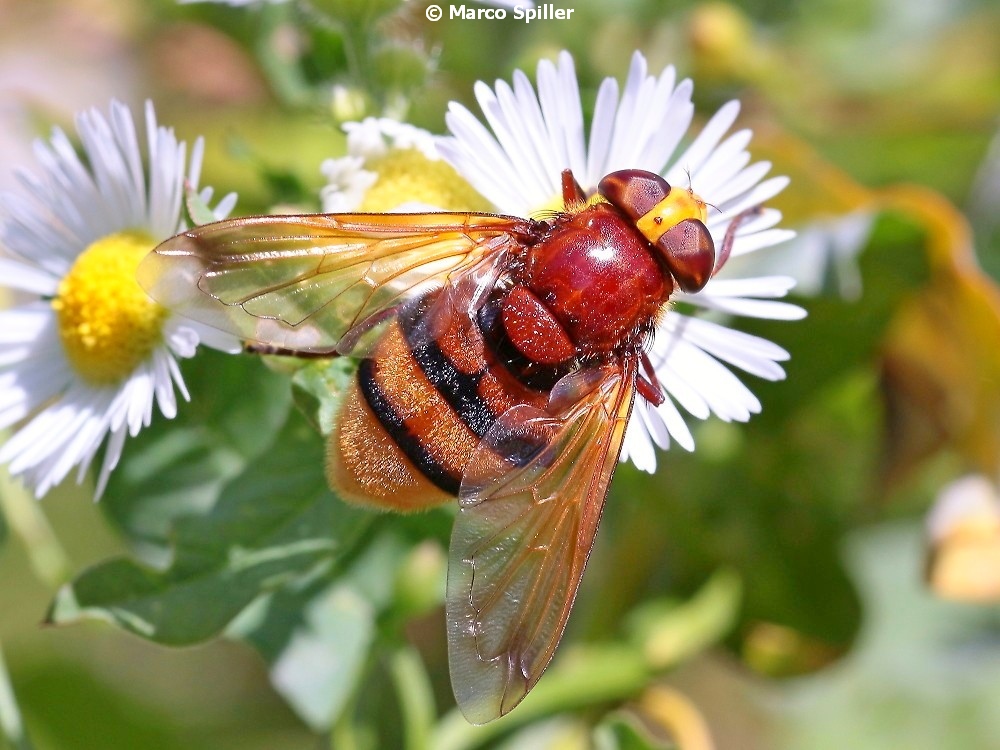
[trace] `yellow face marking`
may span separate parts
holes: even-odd
[[[706,204],[690,189],[675,189],[670,190],[667,196],[636,221],[636,226],[649,241],[655,244],[664,233],[686,219],[698,219],[704,223],[707,217]]]

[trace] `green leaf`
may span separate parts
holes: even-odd
[[[56,587],[68,579],[70,572],[70,564],[66,552],[46,517],[43,507],[22,482],[11,477],[6,470],[0,470],[0,548],[8,536],[19,538],[35,576],[50,587]]]
[[[310,727],[317,731],[327,730],[339,716],[361,674],[374,638],[375,624],[375,611],[370,601],[348,584],[342,583],[331,587],[308,606],[304,613],[304,625],[296,630],[291,640],[271,669],[272,683]]]
[[[523,729],[513,733],[496,746],[496,750],[552,750],[556,748],[563,750],[583,750],[591,747],[589,741],[590,729],[584,722],[571,716],[562,715],[552,718],[534,722]],[[597,750],[614,750],[614,748],[606,748],[598,746]]]
[[[308,417],[322,434],[326,435],[330,433],[344,392],[351,383],[358,363],[350,358],[338,357],[327,360],[319,360],[298,369],[292,377],[294,402]]]
[[[663,750],[674,747],[672,743],[656,739],[645,729],[634,715],[623,711],[617,711],[608,715],[595,728],[593,734],[593,745],[596,750]]]
[[[653,675],[640,651],[632,646],[615,643],[595,643],[568,648],[565,642],[552,666],[516,710],[485,725],[470,725],[456,707],[437,724],[431,745],[436,750],[462,750],[481,746],[506,732],[552,714],[569,712],[610,702],[619,702],[633,697],[648,685]]]
[[[26,732],[22,715],[17,702],[6,665],[2,650],[0,650],[0,736],[4,741],[4,746],[8,746],[13,750],[30,750],[33,746]]]
[[[205,201],[202,200],[197,191],[189,184],[185,182],[185,204],[189,220],[193,226],[198,226],[214,222],[218,219],[215,214]]]
[[[629,624],[633,639],[642,649],[652,668],[662,670],[675,666],[725,637],[732,629],[738,617],[742,591],[742,582],[738,573],[729,568],[722,568],[713,575],[694,596],[680,604],[669,600],[659,599],[645,603],[629,616]]]
[[[768,622],[788,627],[823,645],[832,653],[847,647],[859,629],[861,612],[857,594],[844,569],[839,543],[849,525],[858,521],[868,494],[873,463],[877,460],[878,411],[874,379],[858,370],[813,394],[776,425],[764,419],[771,403],[762,398],[765,412],[746,425],[728,425],[717,421],[705,423],[709,431],[698,431],[694,456],[671,451],[663,457],[659,474],[651,479],[624,465],[617,471],[608,505],[616,511],[606,515],[596,553],[606,555],[605,567],[592,566],[577,606],[597,633],[614,631],[635,596],[645,591],[664,591],[678,597],[690,596],[720,566],[741,571],[744,585],[740,616],[731,645],[755,623]],[[588,597],[588,587],[600,595]]]
[[[920,572],[925,563],[926,539],[923,524],[908,520],[855,531],[844,539],[843,554],[865,602],[866,624],[849,658],[836,668],[798,679],[768,694],[781,720],[778,748],[877,750],[886,747],[928,750],[943,748],[1000,748],[1000,719],[995,708],[1000,704],[1000,605],[974,605],[937,599],[924,585]]]
[[[413,645],[405,644],[396,648],[389,658],[391,673],[402,718],[401,725],[406,742],[406,750],[424,750],[430,747],[430,738],[437,714],[434,697],[434,687],[425,663],[418,650]]]
[[[166,563],[170,543],[169,534],[178,518],[210,512],[223,486],[272,443],[287,418],[290,405],[288,378],[265,368],[257,358],[229,355],[206,349],[184,364],[185,381],[192,396],[191,404],[180,404],[175,420],[155,420],[152,426],[127,442],[120,465],[111,478],[101,503],[102,509],[129,540],[136,544],[149,562]]]
[[[302,417],[294,413],[271,449],[225,487],[216,505],[206,515],[183,518],[176,522],[173,564],[164,571],[123,558],[112,559],[88,570],[58,592],[47,617],[50,623],[64,623],[86,618],[104,619],[143,637],[168,645],[190,645],[218,635],[255,598],[288,582],[323,574],[351,549],[374,516],[339,502],[327,488],[323,471],[323,445]]]
[[[354,692],[375,639],[380,616],[392,606],[394,574],[403,563],[407,546],[393,533],[383,533],[372,540],[342,574],[318,579],[296,590],[294,582],[261,601],[234,622],[227,634],[242,638],[254,645],[270,663],[272,683],[300,716],[316,731],[328,730],[338,718]]]

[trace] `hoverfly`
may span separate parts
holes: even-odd
[[[689,189],[673,187],[656,174],[639,170],[616,171],[600,180],[598,201],[588,201],[568,169],[561,177],[565,210],[546,221],[483,213],[359,214],[247,217],[203,225],[163,242],[140,265],[139,282],[162,304],[246,340],[254,351],[313,356],[356,355],[361,361],[329,438],[326,472],[331,487],[346,501],[410,512],[458,498],[460,508],[451,539],[446,602],[450,671],[458,706],[472,723],[484,723],[511,711],[538,681],[561,638],[593,543],[636,393],[657,405],[665,399],[644,349],[674,289],[699,291],[727,260],[741,216],[732,221],[718,253],[706,225],[706,204]]]

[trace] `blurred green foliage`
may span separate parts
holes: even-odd
[[[810,316],[799,324],[762,321],[741,324],[790,351],[786,382],[751,384],[765,408],[748,425],[697,424],[695,454],[672,449],[652,478],[625,464],[617,471],[600,535],[560,653],[543,681],[515,713],[484,728],[469,727],[453,709],[444,650],[443,567],[453,509],[399,518],[346,507],[325,488],[321,431],[329,425],[330,388],[347,376],[342,364],[306,367],[293,378],[256,360],[206,353],[183,364],[193,399],[171,423],[160,420],[132,441],[98,508],[89,504],[87,490],[63,487],[42,503],[58,540],[48,538],[30,512],[14,523],[10,490],[0,510],[0,636],[26,725],[36,748],[345,748],[598,747],[602,750],[667,747],[663,723],[644,710],[641,697],[663,682],[686,692],[711,727],[719,748],[991,748],[1000,745],[1000,609],[940,602],[919,586],[924,551],[918,522],[942,482],[970,468],[969,451],[946,440],[896,474],[882,366],[901,311],[920,303],[941,279],[931,215],[892,207],[878,189],[901,180],[929,186],[957,205],[993,206],[972,214],[979,259],[995,280],[1000,272],[1000,240],[989,186],[1000,180],[1000,155],[986,158],[1000,113],[1000,11],[989,1],[912,3],[895,0],[712,3],[647,0],[577,0],[571,22],[426,21],[421,3],[320,0],[245,8],[158,2],[93,3],[109,44],[120,44],[137,65],[138,94],[156,99],[161,120],[208,141],[203,183],[240,193],[239,213],[262,212],[280,204],[315,211],[321,159],[344,153],[338,119],[389,112],[441,133],[448,99],[474,107],[472,83],[504,77],[562,48],[573,51],[587,110],[602,76],[624,74],[633,48],[643,50],[654,69],[671,62],[695,78],[699,118],[736,95],[763,154],[794,182],[778,202],[790,223],[801,228],[861,209],[878,216],[858,261],[864,294],[853,300],[827,291],[802,301]],[[42,33],[74,4],[45,0],[32,13],[20,8],[5,33]],[[57,543],[72,563],[73,579],[56,592],[37,561]],[[39,630],[52,598],[48,621],[102,620]],[[148,644],[186,645],[211,640],[195,650],[167,650]],[[37,107],[39,123],[65,118]]]

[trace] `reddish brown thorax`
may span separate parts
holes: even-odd
[[[547,364],[564,361],[574,356],[600,355],[636,345],[651,328],[658,312],[676,287],[688,292],[701,290],[713,273],[716,261],[714,243],[704,223],[706,205],[690,190],[674,189],[659,175],[640,170],[623,170],[609,174],[599,183],[598,192],[609,202],[594,204],[557,222],[553,231],[528,251],[523,274],[504,302],[503,317],[508,336],[515,347],[531,360]]]
[[[591,206],[572,217],[548,238],[531,249],[526,262],[526,285],[545,305],[559,321],[582,355],[610,352],[620,347],[654,319],[661,305],[669,298],[673,285],[668,272],[650,251],[649,244],[626,217],[614,207],[604,203]]]

